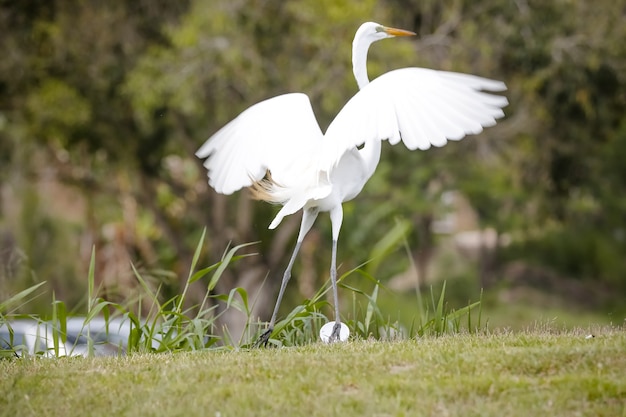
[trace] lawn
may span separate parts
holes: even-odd
[[[293,348],[190,352],[173,354],[146,354],[115,358],[72,358],[52,359],[32,358],[0,361],[0,415],[5,416],[247,416],[525,416],[626,416],[626,333],[623,328],[601,327],[593,329],[558,331],[548,328],[517,332],[499,332],[476,335],[464,334],[394,342],[366,341],[360,340],[334,345],[315,344]]]

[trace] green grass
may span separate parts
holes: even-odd
[[[197,268],[204,237],[203,233],[195,253],[182,293],[168,300],[161,300],[160,289],[152,290],[136,269],[135,274],[153,308],[142,318],[137,312],[141,299],[118,305],[99,298],[94,273],[95,252],[89,269],[86,324],[95,316],[122,317],[134,323],[128,342],[128,356],[53,358],[28,355],[18,359],[10,350],[0,362],[0,416],[84,415],[253,416],[311,415],[374,416],[525,416],[531,413],[554,416],[626,416],[626,334],[624,328],[586,324],[603,323],[590,316],[582,323],[574,318],[572,328],[544,315],[533,321],[549,324],[516,332],[501,330],[486,323],[495,304],[492,300],[462,303],[459,308],[449,308],[445,282],[428,294],[398,295],[389,306],[389,293],[374,276],[372,262],[345,273],[340,279],[343,294],[352,297],[352,311],[343,312],[353,335],[348,343],[329,345],[318,343],[317,328],[328,320],[322,313],[327,307],[328,282],[313,297],[292,309],[276,326],[269,349],[247,349],[261,329],[250,314],[248,295],[243,288],[235,288],[225,295],[212,292],[226,267],[242,257],[235,254],[242,246],[227,249],[221,261],[205,268]],[[249,336],[239,341],[216,333],[216,301],[247,314]],[[0,303],[0,322],[14,318],[21,305],[39,292],[41,283]],[[67,308],[52,294],[51,315],[57,335],[64,341]],[[207,289],[203,302],[190,308],[183,305],[190,284],[203,279]],[[381,341],[398,320],[406,327],[396,341]],[[359,287],[351,284],[350,276],[370,284]],[[386,315],[385,311],[401,311],[407,317]],[[59,355],[58,341],[53,349]]]
[[[47,359],[34,357],[0,361],[0,416],[88,415],[93,416],[247,416],[330,416],[540,416],[626,416],[626,334],[622,328],[600,328],[561,332],[545,328],[516,333],[446,335],[394,342],[358,341],[332,345],[312,344],[294,348],[238,350],[213,350],[167,354],[137,354],[124,357]],[[586,337],[593,330],[595,338]]]

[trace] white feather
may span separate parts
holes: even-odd
[[[506,98],[481,91],[500,91],[506,88],[501,82],[470,75],[419,68],[406,68],[389,72],[372,81],[351,98],[329,126],[323,138],[318,169],[329,169],[337,163],[345,151],[373,140],[388,140],[395,145],[400,137],[408,149],[428,149],[431,145],[442,146],[449,140],[459,140],[467,135],[480,133],[483,127],[492,126],[496,119],[504,115],[501,109],[509,103]]]
[[[195,154],[200,158],[207,158],[204,164],[208,171],[209,183],[218,193],[230,194],[263,178],[267,170],[271,171],[273,178],[278,182],[290,178],[290,172],[294,167],[295,162],[311,152],[321,141],[323,135],[316,120],[308,96],[298,93],[292,93],[271,98],[250,107],[212,136]]]

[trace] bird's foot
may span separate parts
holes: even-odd
[[[325,343],[342,342],[346,341],[349,337],[350,332],[348,327],[344,323],[332,321],[325,324],[320,330],[320,339]]]
[[[336,321],[333,327],[332,333],[331,334],[329,338],[329,343],[340,341],[341,322],[337,321]]]
[[[269,328],[262,333],[254,344],[254,347],[257,348],[263,345],[263,347],[267,347],[268,342],[271,335],[274,329],[273,328]]]

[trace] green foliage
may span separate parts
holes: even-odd
[[[215,294],[214,290],[227,269],[234,263],[250,255],[235,255],[250,244],[236,246],[227,251],[219,263],[201,269],[197,267],[205,240],[205,229],[196,247],[184,288],[181,294],[164,302],[160,300],[159,290],[154,291],[133,265],[133,271],[151,305],[147,314],[141,314],[141,298],[125,305],[108,301],[99,297],[95,275],[96,253],[93,248],[87,279],[87,311],[82,328],[87,341],[87,357],[95,356],[95,341],[91,335],[91,321],[102,316],[108,333],[111,318],[121,318],[131,325],[124,348],[119,353],[171,352],[208,349],[220,345],[231,349],[251,346],[261,333],[261,326],[254,322],[246,290],[242,288],[234,288],[227,294]],[[347,272],[338,278],[338,285],[352,292],[354,301],[358,295],[367,299],[367,309],[363,316],[354,309],[348,323],[354,330],[355,338],[385,338],[404,339],[430,335],[437,336],[461,332],[460,318],[468,315],[468,330],[474,330],[469,311],[480,303],[475,303],[457,311],[448,311],[445,307],[445,283],[437,302],[432,298],[432,311],[418,311],[414,321],[417,325],[408,333],[402,331],[398,325],[386,322],[377,304],[377,297],[381,284],[366,270],[359,268]],[[299,305],[275,325],[270,344],[278,346],[293,346],[313,343],[318,340],[319,329],[328,320],[321,312],[327,303],[325,299],[331,287],[329,280],[312,298]],[[61,343],[65,346],[68,338],[67,321],[69,317],[64,303],[53,294],[51,320],[54,357],[72,355],[76,344],[72,349],[60,348]],[[232,308],[244,313],[246,317],[246,327],[239,340],[234,340],[228,328],[221,329],[222,336],[218,335],[218,318]],[[39,284],[19,293],[0,304],[0,324],[8,322],[17,306],[33,295],[43,284]],[[201,305],[184,308],[188,290],[192,285],[211,273]],[[344,283],[345,279],[355,272],[375,284],[373,293],[369,294]],[[407,230],[399,223],[400,229],[391,231],[374,252],[382,257],[395,240],[402,240]],[[370,270],[376,269],[373,262],[365,266]],[[223,303],[224,308],[219,312],[218,303]]]
[[[581,227],[574,230],[567,228],[556,227],[543,233],[536,239],[531,238],[508,249],[501,256],[518,256],[520,252],[529,258],[534,264],[541,265],[549,264],[558,272],[567,276],[578,277],[588,277],[619,288],[624,288],[623,277],[616,271],[620,271],[625,247],[620,240],[619,234],[607,237],[603,231],[587,227]],[[584,258],[584,262],[579,261]]]

